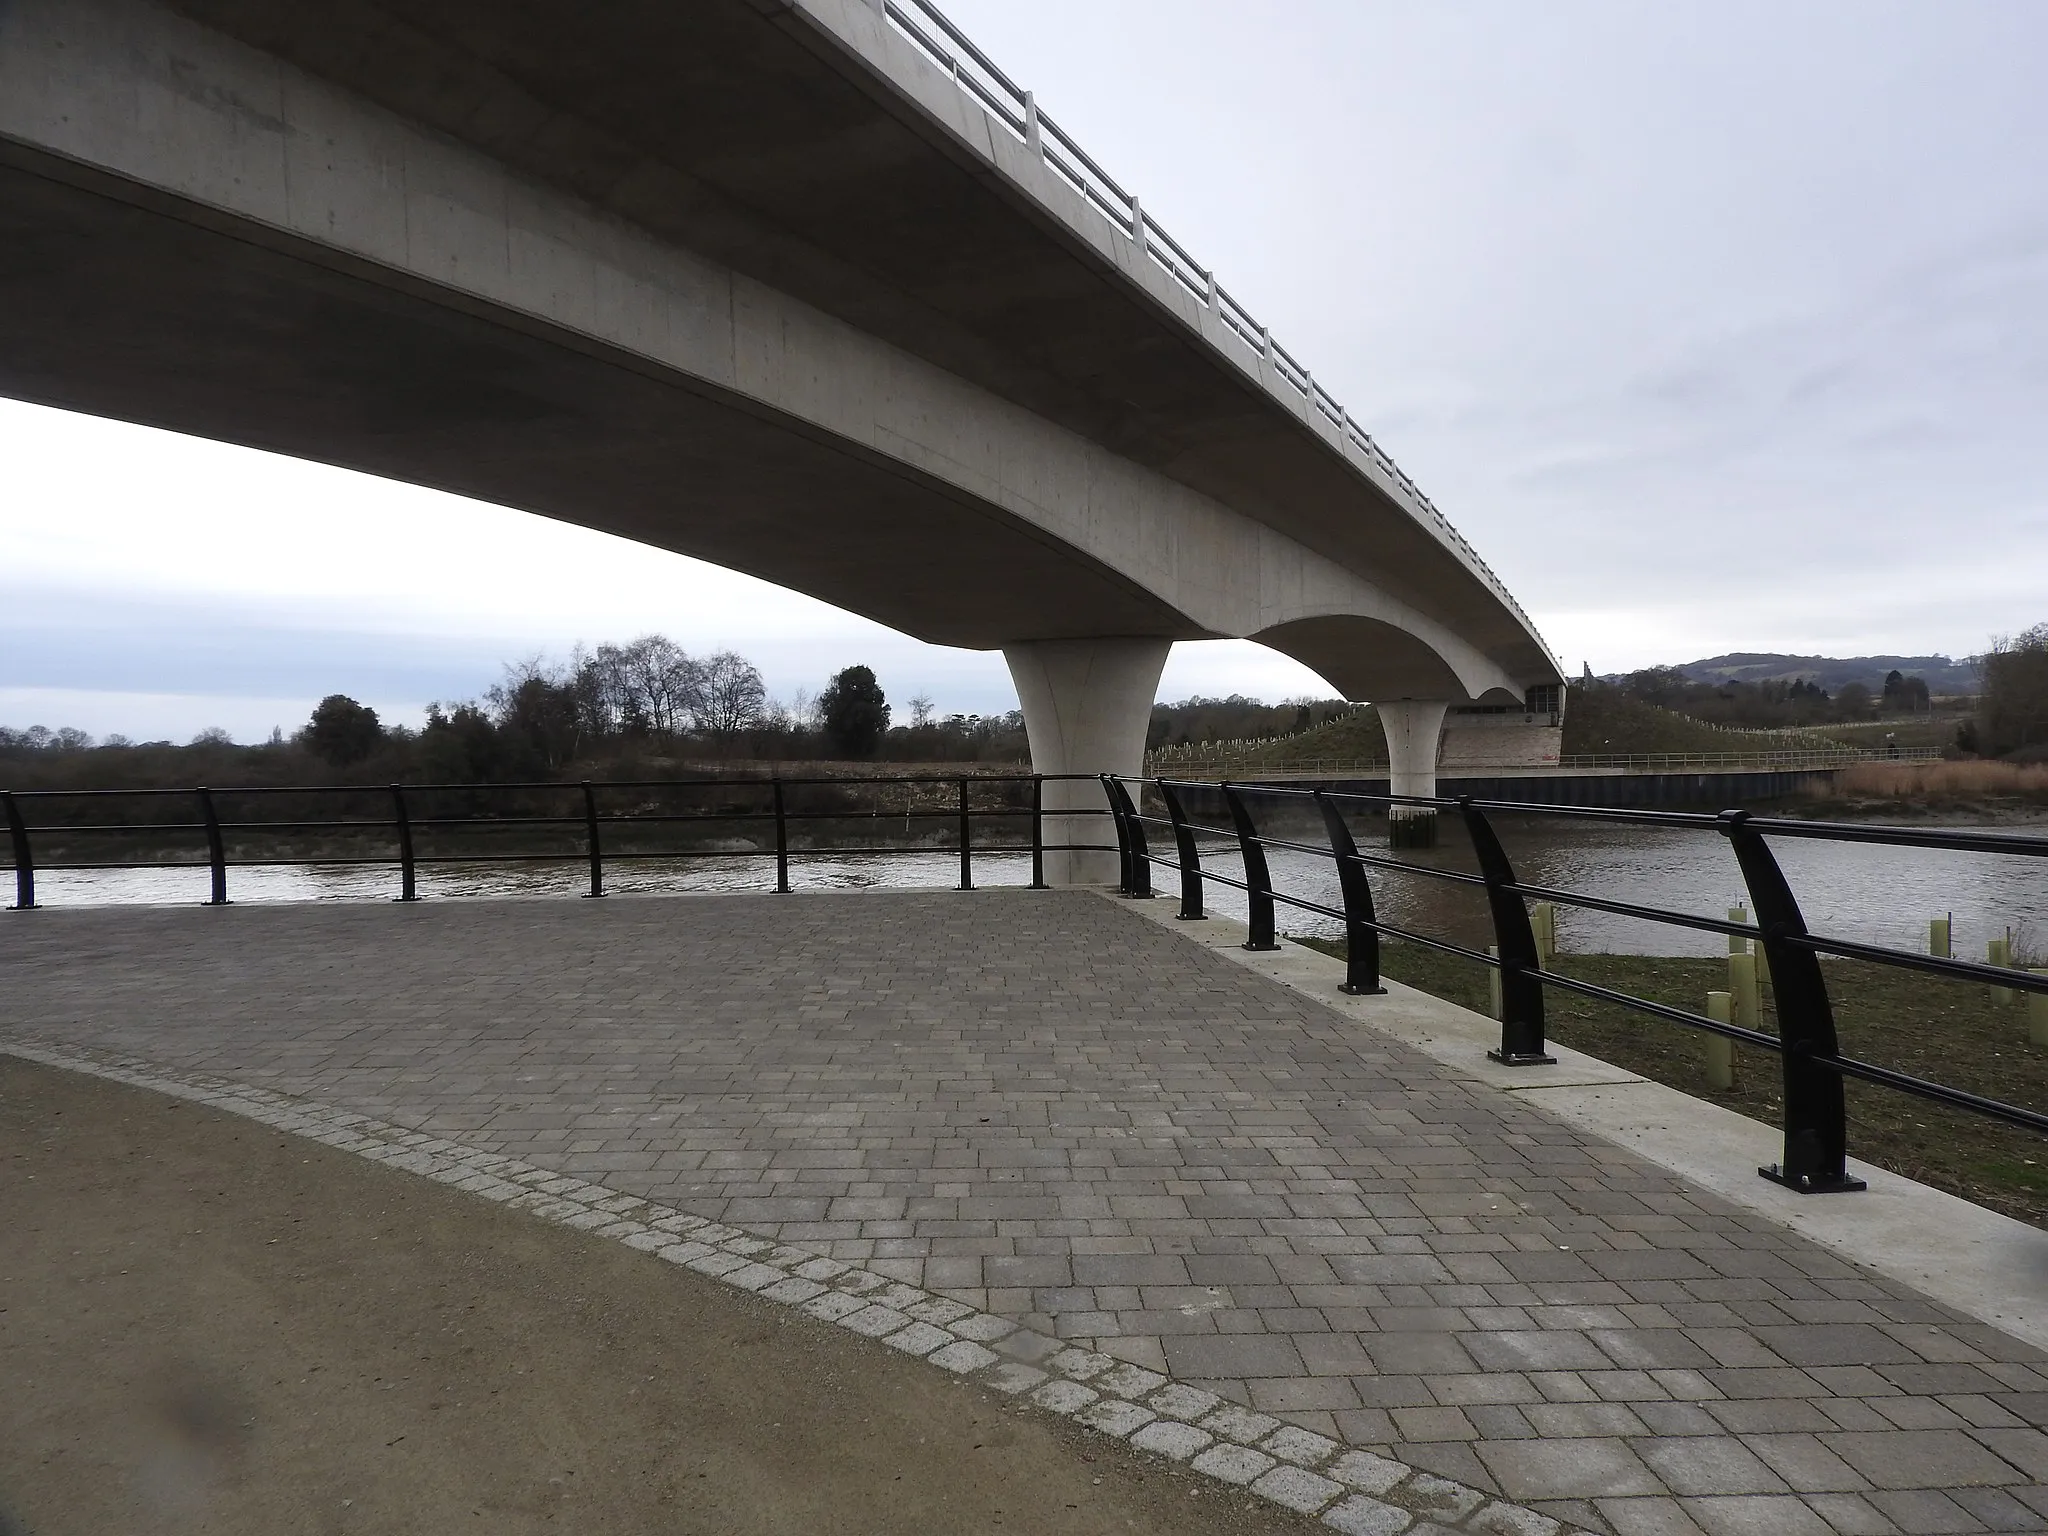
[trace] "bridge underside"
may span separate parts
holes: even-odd
[[[562,519],[738,570],[814,595],[932,643],[991,649],[1013,639],[1119,635],[1193,639],[1207,633],[1133,581],[903,464],[754,411],[672,373],[500,313],[463,312],[444,294],[409,294],[386,273],[358,274],[277,241],[266,245],[77,185],[85,174],[0,145],[0,394],[333,464]]]

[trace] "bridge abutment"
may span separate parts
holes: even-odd
[[[1025,718],[1034,771],[1043,774],[1141,774],[1148,721],[1171,642],[1164,638],[1113,638],[1016,642],[1003,647]],[[1083,781],[1054,781],[1043,786],[1047,844],[1115,843],[1113,829],[1105,816],[1055,813],[1104,808],[1099,786]],[[1046,852],[1046,880],[1053,885],[1111,884],[1119,877],[1115,852]]]
[[[1448,702],[1433,700],[1401,700],[1375,703],[1388,746],[1391,794],[1424,797],[1437,795],[1437,761]],[[1394,847],[1432,847],[1436,840],[1436,811],[1427,808],[1395,805],[1389,809],[1389,840]]]

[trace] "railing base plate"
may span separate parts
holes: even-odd
[[[1247,951],[1258,952],[1266,952],[1277,951],[1281,946],[1277,943],[1258,943],[1248,942],[1239,947]]]
[[[1339,985],[1338,990],[1343,993],[1354,996],[1369,996],[1386,995],[1388,989],[1383,986],[1375,987],[1363,987],[1353,986],[1347,983]]]
[[[1787,1174],[1779,1164],[1759,1167],[1758,1172],[1761,1177],[1801,1194],[1822,1194],[1866,1191],[1868,1186],[1865,1180],[1846,1174],[1837,1177],[1793,1176]]]
[[[1207,913],[1178,913],[1175,920],[1187,922],[1208,920]]]
[[[1556,1064],[1557,1058],[1548,1054],[1536,1053],[1510,1053],[1490,1048],[1486,1054],[1488,1059],[1498,1064],[1513,1067]]]

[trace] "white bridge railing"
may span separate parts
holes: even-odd
[[[1534,634],[1534,623],[1474,549],[1429,498],[1295,357],[1275,341],[1270,331],[1219,285],[1213,271],[1202,266],[1143,210],[1139,197],[1126,191],[1038,106],[1032,93],[1017,86],[929,0],[870,0],[878,12],[952,78],[956,84],[1188,291],[1212,311],[1220,322],[1264,356],[1276,378],[1298,393],[1400,488],[1446,542],[1461,553]]]

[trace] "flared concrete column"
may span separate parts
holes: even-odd
[[[1375,703],[1388,746],[1391,794],[1433,797],[1437,793],[1436,766],[1448,703],[1444,701],[1403,700]],[[1390,843],[1396,847],[1434,846],[1436,812],[1425,808],[1397,806],[1390,808],[1389,825]]]
[[[1171,642],[1163,639],[1115,638],[1018,642],[1003,647],[1025,718],[1035,773],[1138,774],[1143,770],[1145,740],[1152,706]],[[1115,853],[1046,853],[1046,880],[1053,885],[1114,884],[1120,876]],[[1114,827],[1105,816],[1046,816],[1046,843],[1115,843]],[[1056,782],[1044,786],[1044,806],[1049,811],[1106,808],[1098,783]]]

